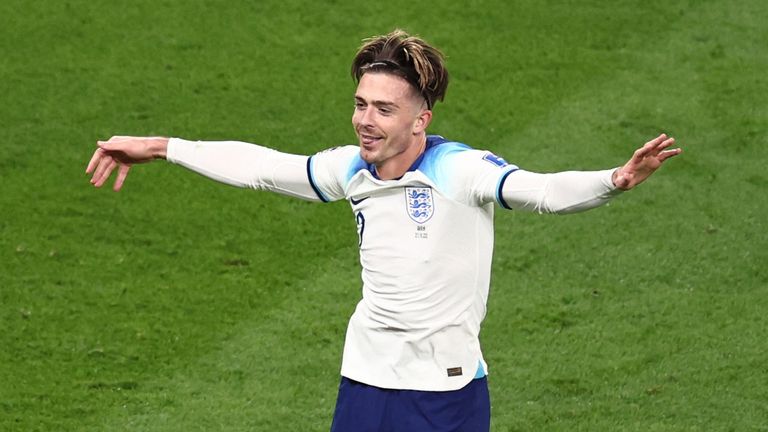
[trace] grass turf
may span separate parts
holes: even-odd
[[[349,123],[353,88],[347,66],[361,38],[400,27],[424,36],[447,52],[452,81],[445,104],[439,104],[431,131],[496,152],[524,168],[543,171],[602,168],[622,163],[634,148],[661,130],[674,134],[686,152],[647,183],[601,210],[565,217],[498,212],[492,292],[482,338],[490,369],[494,430],[768,430],[768,359],[765,353],[767,296],[764,147],[768,142],[768,27],[768,7],[761,1],[657,2],[434,2],[428,8],[401,1],[373,4],[337,2],[135,2],[118,6],[104,1],[36,2],[13,0],[0,4],[0,120],[0,180],[0,347],[0,430],[327,430],[332,415],[345,323],[360,295],[354,222],[345,204],[317,205],[222,186],[160,163],[135,168],[121,194],[92,190],[82,172],[96,141],[117,134],[174,135],[198,139],[241,139],[303,154],[354,140]]]

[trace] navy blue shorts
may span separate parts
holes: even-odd
[[[487,378],[475,379],[460,390],[442,392],[384,389],[368,385],[342,377],[333,421],[330,432],[487,432],[490,428],[490,403]]]

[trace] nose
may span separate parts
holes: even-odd
[[[370,107],[362,107],[364,108],[359,108],[355,111],[355,115],[353,116],[353,120],[356,125],[362,127],[369,127],[373,126],[373,113]]]

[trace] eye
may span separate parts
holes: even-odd
[[[365,108],[365,103],[358,101],[356,101],[354,105],[356,110],[361,110]]]
[[[392,112],[392,110],[388,108],[384,107],[378,109],[381,114],[386,116],[391,114]]]

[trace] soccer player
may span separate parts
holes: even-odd
[[[495,203],[503,208],[544,213],[570,213],[594,208],[645,180],[680,149],[671,149],[674,139],[662,134],[641,146],[623,166],[603,171],[542,174],[526,171],[491,153],[426,132],[432,118],[434,104],[443,99],[449,81],[442,53],[421,39],[399,31],[366,40],[353,60],[352,74],[357,83],[352,121],[359,145],[336,147],[311,156],[293,155],[245,142],[205,142],[155,137],[114,137],[99,144],[86,170],[96,188],[102,186],[117,168],[114,190],[120,190],[132,165],[162,158],[229,185],[276,192],[312,201],[348,200],[357,223],[362,274],[362,298],[349,321],[343,353],[340,387],[331,431],[489,431],[490,404],[486,377],[488,370],[478,339],[489,289],[493,243],[493,215]]]

